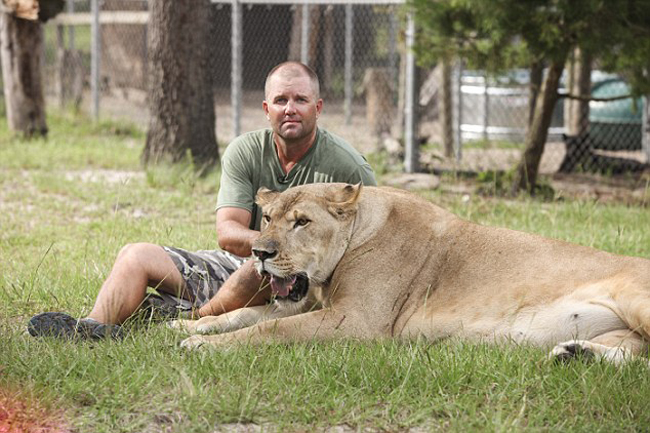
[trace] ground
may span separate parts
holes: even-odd
[[[540,166],[541,181],[550,185],[559,196],[603,201],[616,201],[645,206],[650,203],[650,173],[619,177],[584,174],[561,174],[556,172],[565,155],[564,144],[560,142],[548,142]],[[469,145],[463,148],[461,162],[443,158],[438,150],[425,147],[421,151],[421,165],[424,172],[441,171],[451,173],[455,171],[479,173],[491,170],[506,171],[512,168],[519,159],[520,150],[513,147],[474,147]],[[364,105],[354,103],[352,122],[346,122],[343,115],[342,101],[330,101],[326,99],[319,125],[345,138],[361,152],[366,155],[376,151],[379,145],[367,127]],[[146,93],[140,90],[112,91],[101,96],[101,116],[126,119],[146,128],[148,119],[146,107]],[[470,180],[447,182],[439,182],[432,176],[419,176],[416,183],[413,176],[399,174],[402,168],[397,164],[389,164],[393,173],[389,178],[389,183],[395,186],[414,188],[430,188],[439,184],[442,189],[451,193],[470,194],[476,190],[477,184]],[[245,91],[241,113],[241,132],[250,131],[268,126],[262,108],[262,95],[260,91]],[[230,93],[226,89],[215,94],[218,141],[223,145],[234,138]],[[644,162],[645,158],[641,152],[631,152],[624,156]],[[90,98],[85,96],[84,103],[89,104]],[[431,125],[424,125],[423,129],[431,129]]]

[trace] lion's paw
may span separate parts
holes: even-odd
[[[180,319],[176,320],[173,320],[166,323],[166,326],[171,329],[187,332],[196,332],[197,320]]]
[[[215,334],[225,332],[227,331],[227,326],[228,322],[223,320],[222,316],[210,317],[205,317],[199,320],[196,327],[196,333],[201,334]]]
[[[207,342],[204,336],[200,335],[193,335],[181,341],[180,345],[183,349],[192,350],[196,350],[204,346]]]
[[[572,340],[567,342],[561,343],[554,347],[549,354],[549,358],[561,363],[566,363],[574,359],[589,360],[593,359],[596,354],[581,341]]]

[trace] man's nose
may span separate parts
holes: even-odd
[[[286,105],[285,108],[285,113],[290,115],[295,113],[295,105],[293,101],[292,100],[288,100]]]

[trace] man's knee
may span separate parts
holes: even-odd
[[[114,267],[123,273],[127,273],[133,276],[133,278],[145,278],[152,287],[160,286],[164,287],[168,286],[175,291],[184,284],[182,277],[174,262],[166,250],[160,245],[148,243],[132,243],[124,246],[118,254]]]
[[[166,254],[163,248],[158,245],[149,243],[129,243],[122,247],[118,254],[116,261],[116,264],[145,268],[147,263],[154,257],[159,255]]]
[[[126,259],[136,257],[144,253],[148,250],[153,246],[158,246],[153,244],[147,243],[128,243],[121,248],[118,254],[117,259]]]

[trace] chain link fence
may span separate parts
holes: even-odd
[[[328,4],[305,2],[299,4],[216,2],[212,4],[213,27],[211,44],[215,54],[214,85],[218,140],[225,144],[238,133],[265,127],[267,123],[261,107],[264,79],[268,70],[284,60],[302,60],[314,68],[320,76],[325,108],[319,124],[346,138],[364,153],[380,151],[403,156],[403,147],[406,76],[406,16],[404,6],[379,0],[377,4],[349,4],[339,1]],[[529,77],[527,71],[516,70],[498,77],[488,77],[480,72],[463,70],[457,63],[445,73],[442,65],[429,69],[418,69],[415,92],[420,165],[423,170],[464,170],[476,172],[510,169],[519,160],[529,119]],[[100,2],[100,56],[92,56],[91,0],[68,1],[68,12],[45,25],[44,79],[48,100],[55,106],[77,106],[91,114],[95,109],[101,117],[123,118],[146,127],[148,118],[146,98],[147,78],[147,2],[143,0],[105,0]],[[600,73],[596,62],[592,67],[590,92],[600,100],[587,103],[560,98],[555,110],[540,168],[541,173],[578,172],[615,173],[644,170],[650,159],[650,147],[644,140],[644,114],[648,109],[644,99],[621,98],[607,103],[604,99],[626,95],[630,92],[622,77]],[[233,51],[232,33],[240,26],[240,93],[233,98],[231,78]],[[241,7],[241,23],[233,23],[233,3]],[[93,78],[93,57],[99,60],[96,74]],[[92,97],[93,79],[95,84],[97,102]],[[570,78],[564,77],[563,86],[569,86]]]
[[[420,105],[422,112],[420,119],[421,132],[426,139],[428,152],[424,152],[425,165],[455,167],[477,172],[493,170],[507,170],[519,161],[530,117],[530,78],[527,70],[515,70],[497,77],[490,77],[481,72],[461,70],[458,65],[452,73],[453,129],[456,141],[460,143],[453,158],[449,158],[444,146],[444,130],[441,126],[441,105],[442,81],[440,67],[429,72],[420,89]],[[630,98],[630,90],[622,77],[598,71],[596,61],[592,66],[587,90],[583,96],[591,96],[595,100],[584,102],[566,97],[559,99],[553,113],[540,169],[544,173],[585,173],[616,174],[648,170],[647,164],[650,160],[650,149],[645,141],[644,113],[648,110],[645,98]],[[576,95],[575,89],[569,92],[571,78],[567,72],[561,83],[560,93]]]

